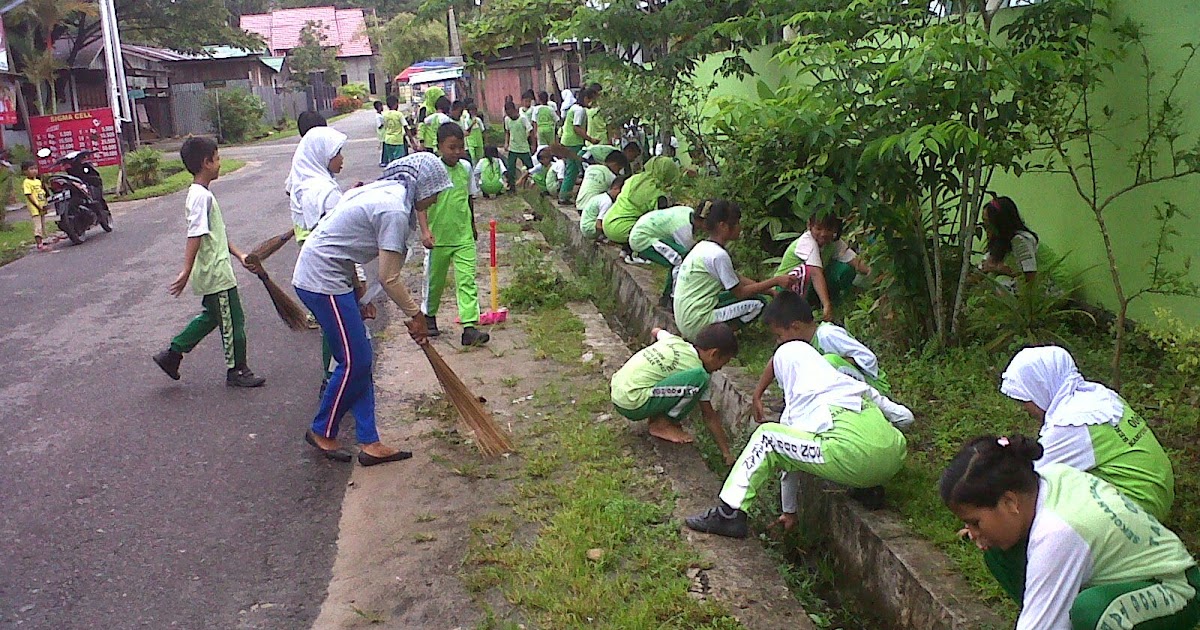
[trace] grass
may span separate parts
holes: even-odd
[[[159,171],[165,176],[159,184],[140,188],[129,194],[110,199],[108,201],[131,201],[157,197],[167,195],[184,189],[191,185],[194,176],[187,172],[181,160],[177,159],[169,159],[163,161]],[[114,165],[97,168],[103,179],[106,190],[116,189],[118,183],[119,167]],[[221,174],[225,175],[241,168],[245,165],[244,161],[225,157],[221,162]]]
[[[30,221],[18,221],[5,224],[7,229],[0,230],[0,266],[10,263],[24,256],[34,242],[33,225]],[[48,221],[47,230],[51,230],[52,226]]]
[[[241,144],[253,144],[299,136],[299,130],[292,124],[290,124],[282,130],[275,130],[264,136]],[[327,120],[330,123],[336,122],[356,112],[351,112],[344,114],[334,115]]]

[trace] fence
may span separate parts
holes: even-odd
[[[216,134],[216,130],[209,118],[208,111],[209,98],[215,93],[239,89],[253,93],[263,101],[265,108],[263,119],[264,125],[273,126],[283,117],[293,120],[302,112],[309,109],[328,112],[331,108],[336,89],[326,85],[315,86],[304,90],[277,89],[269,86],[252,86],[248,80],[220,81],[220,85],[197,83],[175,84],[171,85],[171,113],[174,123],[173,128],[175,135],[184,136],[191,134],[202,135]]]

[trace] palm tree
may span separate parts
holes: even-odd
[[[28,50],[23,51],[24,65],[23,76],[33,84],[37,93],[39,111],[44,112],[44,84],[49,84],[50,108],[51,113],[57,113],[57,92],[56,79],[58,71],[66,67],[54,57],[54,30],[72,16],[80,13],[91,16],[98,13],[95,4],[78,0],[28,0],[21,8],[18,19],[29,24],[33,32],[29,40]],[[37,41],[40,37],[42,48],[38,50]]]

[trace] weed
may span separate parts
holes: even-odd
[[[388,621],[388,617],[384,615],[383,611],[364,610],[353,604],[349,604],[350,609],[359,617],[366,621],[367,623],[374,624],[384,623]]]
[[[421,544],[437,541],[437,536],[433,534],[427,533],[417,533],[413,535],[413,539],[414,543]]]
[[[416,522],[421,523],[426,523],[431,522],[437,519],[437,516],[431,513],[426,512],[426,513],[419,514],[416,518]]]
[[[523,379],[519,376],[506,376],[501,378],[501,384],[506,388],[511,389],[516,387]]]
[[[583,297],[579,287],[574,283],[563,278],[546,259],[537,245],[529,242],[522,242],[509,249],[514,271],[513,277],[508,286],[502,289],[501,300],[511,309],[523,312],[532,312],[544,307],[552,308]]]

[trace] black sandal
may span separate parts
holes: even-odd
[[[367,467],[392,462],[405,460],[412,457],[412,452],[400,451],[387,457],[377,457],[360,450],[358,454],[358,460],[361,466]]]
[[[329,449],[322,448],[315,440],[315,434],[309,429],[305,435],[305,440],[308,444],[322,453],[326,458],[341,462],[351,462],[353,458],[353,454],[348,450],[343,448]]]

